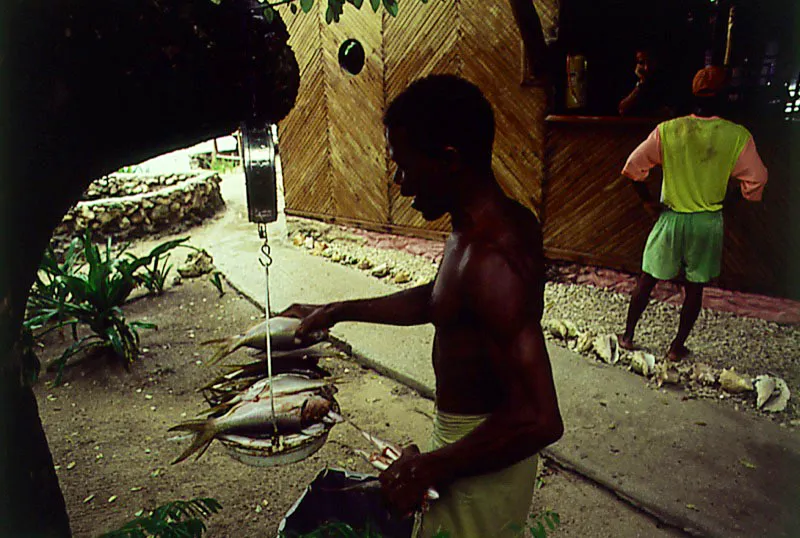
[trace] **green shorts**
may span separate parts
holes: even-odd
[[[720,275],[723,238],[723,217],[721,211],[711,212],[683,213],[666,210],[660,216],[649,235],[644,252],[642,270],[660,280],[671,280],[678,276],[683,267],[685,271],[686,280],[695,283],[705,283]]]

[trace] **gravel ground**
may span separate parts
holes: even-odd
[[[757,413],[782,423],[800,425],[800,408],[796,396],[800,387],[800,326],[787,325],[708,309],[703,309],[687,343],[694,355],[676,367],[687,398],[712,398],[729,400],[733,406],[748,412]],[[398,241],[399,247],[378,248],[370,245],[379,243],[384,245],[392,241],[375,241],[376,233],[363,233],[306,219],[290,218],[288,223],[290,236],[294,244],[338,263],[349,265],[369,273],[387,283],[387,292],[427,282],[435,277],[441,245],[430,244],[434,254],[421,255],[419,244],[414,250],[417,254],[407,253],[408,238]],[[629,296],[596,287],[548,281],[545,292],[545,322],[558,319],[572,321],[580,333],[590,332],[599,335],[619,333],[623,331]],[[705,385],[691,379],[691,369],[695,363],[703,363],[711,367],[717,376],[724,369],[734,368],[736,373],[748,378],[766,374],[784,379],[795,397],[790,400],[785,411],[768,414],[755,410],[756,392],[732,394],[721,389],[718,382]],[[636,342],[646,352],[653,354],[659,364],[677,329],[680,308],[653,299],[637,327]],[[576,339],[553,338],[554,343],[575,349]],[[630,353],[621,349],[619,367],[629,368]],[[649,382],[658,387],[660,377],[654,375]],[[582,353],[597,358],[592,350]]]

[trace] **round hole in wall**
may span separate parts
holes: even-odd
[[[363,69],[365,61],[365,52],[363,47],[360,42],[354,39],[347,39],[340,47],[338,56],[339,64],[344,70],[353,75],[359,74]]]

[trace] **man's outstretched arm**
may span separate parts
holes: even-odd
[[[329,328],[339,322],[354,321],[403,326],[420,325],[430,322],[430,299],[434,282],[429,283],[382,297],[335,302],[324,305],[293,304],[279,315],[302,318],[303,322],[297,333],[299,338],[312,331]]]

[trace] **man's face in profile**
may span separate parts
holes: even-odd
[[[411,206],[422,213],[423,218],[429,221],[437,220],[451,209],[452,191],[447,186],[449,175],[447,168],[441,160],[430,156],[415,147],[405,128],[393,128],[386,131],[390,158],[398,165],[393,180],[400,188],[401,196],[414,198]]]
[[[637,76],[641,81],[645,80],[653,74],[656,68],[656,60],[651,54],[646,51],[637,51],[635,58],[636,60],[636,66],[635,71]]]

